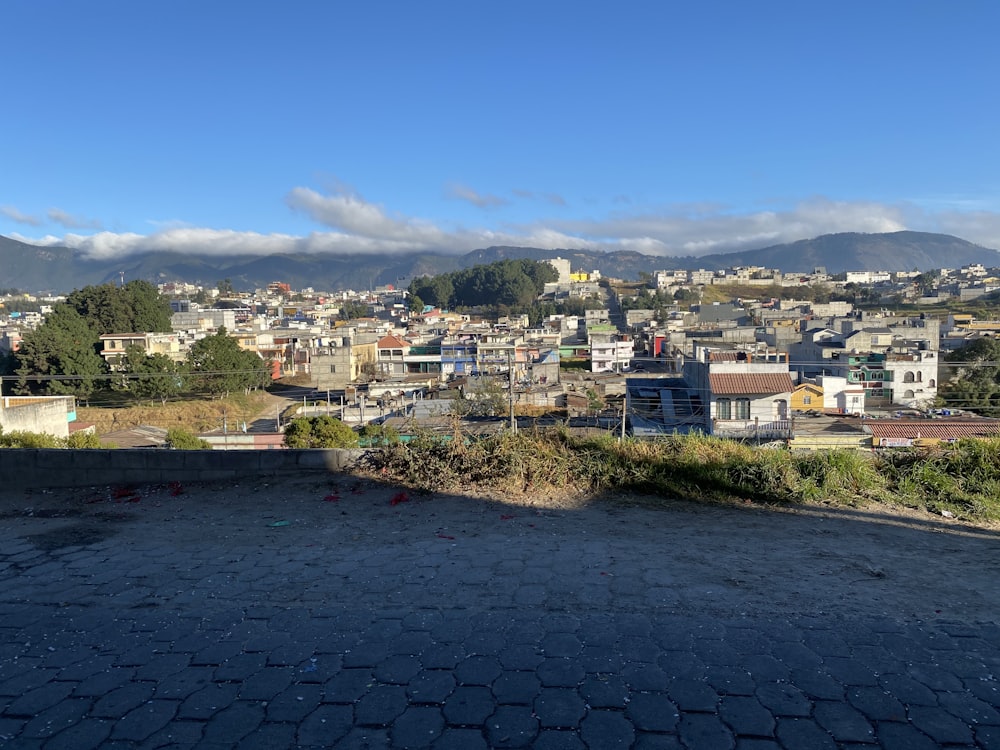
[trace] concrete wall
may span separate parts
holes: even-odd
[[[0,406],[0,426],[5,432],[23,431],[49,434],[64,438],[69,434],[69,412],[73,407],[73,397],[63,397],[40,399],[4,397]]]
[[[306,473],[325,474],[344,472],[359,458],[363,451],[355,449],[198,451],[147,449],[82,450],[37,449],[0,449],[0,490],[36,487],[84,487],[108,485],[168,483],[174,481],[188,482],[245,479],[257,477],[284,477]]]

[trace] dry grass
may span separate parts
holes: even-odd
[[[77,407],[77,418],[82,423],[94,423],[98,435],[141,425],[150,425],[168,429],[180,427],[197,433],[223,427],[223,418],[232,426],[251,421],[267,407],[266,394],[257,392],[247,396],[240,394],[224,399],[213,399],[201,398],[169,402],[165,405],[155,404],[107,407]]]

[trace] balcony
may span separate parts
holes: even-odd
[[[779,420],[764,422],[752,420],[721,420],[715,419],[713,423],[713,434],[720,437],[744,439],[761,439],[766,440],[789,439],[793,437],[791,420]]]

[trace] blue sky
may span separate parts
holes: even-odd
[[[0,47],[0,234],[42,244],[65,244],[104,258],[153,248],[219,254],[238,252],[469,250],[499,244],[634,250],[661,255],[690,255],[762,246],[840,231],[937,230],[1000,249],[1000,184],[999,5],[991,0],[959,2],[625,2],[339,2],[7,0],[0,9],[5,42]]]

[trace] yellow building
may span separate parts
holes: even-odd
[[[791,396],[791,409],[794,411],[823,410],[824,390],[821,386],[807,382],[796,385]]]

